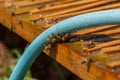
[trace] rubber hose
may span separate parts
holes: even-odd
[[[46,30],[41,34],[34,40],[23,54],[12,73],[9,80],[23,80],[24,77],[27,71],[30,67],[34,61],[40,54],[43,50],[44,49],[44,45],[46,42],[46,40],[47,38],[53,36],[51,35],[52,33],[56,34],[58,33],[62,35],[64,33],[68,33],[79,30],[85,28],[98,26],[114,24],[119,24],[120,22],[120,9],[114,9],[116,10],[111,10],[101,11],[90,13],[85,14],[76,16],[62,21],[58,23],[50,28]]]

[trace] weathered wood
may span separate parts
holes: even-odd
[[[64,11],[57,12],[47,15],[44,16],[47,17],[51,17],[56,16],[61,14],[72,13],[72,12],[84,10],[90,8],[102,5],[104,5],[104,4],[116,1],[117,0],[113,0],[103,1],[101,0],[101,1],[90,3],[86,5],[79,7],[68,9]]]
[[[58,44],[54,47],[49,50],[44,50],[45,53],[57,61],[71,71],[77,75],[85,80],[118,80],[120,79],[119,74],[120,76],[120,70],[117,70],[116,67],[119,68],[120,66],[120,51],[119,46],[118,48],[120,42],[119,37],[120,32],[119,29],[120,29],[119,25],[111,25],[107,26],[93,28],[90,28],[78,31],[79,32],[73,33],[75,34],[84,36],[89,34],[91,37],[94,34],[102,35],[103,34],[109,37],[108,35],[110,35],[110,37],[112,37],[116,36],[117,33],[118,37],[116,40],[99,42],[95,41],[95,46],[92,46],[92,48],[86,47],[89,46],[89,43],[85,40],[86,41],[82,40],[77,42],[71,43],[64,43]],[[24,5],[20,4],[21,7],[17,8],[13,6],[11,7],[6,7],[3,2],[3,4],[0,4],[0,23],[2,24],[10,30],[14,32],[29,42],[31,42],[41,33],[45,30],[45,29],[41,23],[42,19],[40,22],[38,17],[38,19],[35,23],[33,19],[33,21],[31,21],[31,17],[37,16],[34,14],[30,15],[31,9],[36,10],[37,8],[37,0],[35,0],[34,4],[36,4],[34,8],[32,5],[33,2],[30,3],[32,4],[27,4],[25,3]],[[107,5],[107,3],[105,7],[105,4],[98,7],[83,10],[84,13],[107,9],[112,9],[117,7],[118,8],[119,6],[117,2],[115,3],[114,1],[116,0],[110,0],[114,2],[113,4]],[[94,56],[93,63],[89,64],[91,65],[90,68],[88,73],[87,64],[88,63],[82,64],[81,65],[82,60],[88,58],[88,57],[93,58]],[[21,12],[23,14],[15,14],[20,11],[22,10],[28,12],[24,14]],[[58,4],[57,5],[62,6],[64,5],[64,1],[63,0],[63,5],[61,4],[62,2],[61,0],[60,4],[58,0],[58,2],[54,2]],[[47,24],[45,25],[49,27],[51,26],[55,24],[56,23],[52,23],[51,24]],[[14,4],[18,4],[22,2],[23,1],[16,1],[18,2],[14,2]],[[69,3],[72,4],[72,0],[68,0]],[[61,19],[58,21],[65,19],[65,18],[61,17],[63,18],[58,17]],[[43,18],[44,25],[46,22]],[[64,15],[66,15],[73,14],[71,13],[67,14]],[[108,2],[106,1],[100,1],[102,2]],[[49,1],[47,5],[50,5]],[[46,15],[49,13],[47,13],[43,13]],[[83,7],[85,6],[81,4],[80,6],[84,6]],[[108,55],[103,55],[106,54],[106,51]],[[77,12],[80,14],[81,14],[79,11]],[[96,1],[99,3],[99,1],[97,0]],[[50,13],[54,13],[55,12],[50,12]],[[115,52],[116,53],[111,53],[111,52]],[[49,6],[49,8],[53,8],[51,7]],[[75,14],[73,15],[77,15],[79,14]],[[110,29],[114,29],[113,31]],[[96,54],[95,56],[94,54],[95,52]],[[98,53],[99,56],[97,56]],[[28,10],[26,9],[29,8]],[[66,16],[69,17],[71,16]],[[45,17],[48,18],[50,17]],[[92,56],[87,56],[90,55]],[[24,1],[26,0],[22,0]],[[109,53],[110,51],[110,55]]]
[[[72,7],[83,4],[85,4],[98,1],[99,0],[88,0],[86,1],[82,1],[74,2],[69,4],[54,6],[56,7],[51,7],[41,10],[38,9],[32,10],[29,12],[32,14],[43,12],[53,10],[61,9],[65,8]]]
[[[55,1],[50,4],[48,4],[48,6],[46,1],[42,6],[44,6],[44,8],[48,8],[49,6],[53,6],[63,4],[69,3],[74,1],[72,0],[66,0],[64,1],[60,1],[62,2]],[[35,10],[39,10],[39,8],[38,7],[42,5],[35,5],[35,6],[34,10],[33,7],[32,9],[28,7],[27,9],[22,9],[18,11],[15,12],[16,16],[17,15],[28,13],[33,10],[35,11]],[[46,5],[46,6],[43,5],[47,4]],[[41,7],[41,9],[42,9],[42,8]]]
[[[119,2],[117,3],[113,4],[115,3],[108,5],[98,7],[85,10],[72,13],[61,15],[56,16],[59,18],[63,18],[70,17],[81,14],[92,12],[102,10],[111,9],[120,8],[120,3]]]
[[[112,28],[117,27],[115,26],[120,26],[118,25],[108,25],[110,26],[105,26],[92,28],[87,28],[76,32],[76,34],[87,34],[95,32],[102,31]]]
[[[88,49],[88,51],[92,51],[97,50],[102,48],[111,46],[116,45],[120,45],[120,40],[115,40],[113,41],[104,43],[97,46],[93,48]]]
[[[55,0],[42,0],[40,1],[28,1],[30,2],[26,1],[25,1],[21,3],[16,3],[14,4],[17,8],[29,6],[33,6],[39,4],[47,2],[51,2]]]
[[[120,46],[113,46],[115,47],[110,47],[104,48],[101,50],[105,53],[107,53],[116,51],[120,51]]]

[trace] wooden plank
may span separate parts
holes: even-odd
[[[54,7],[50,7],[46,9],[41,10],[37,9],[31,10],[30,13],[33,14],[47,11],[60,9],[69,7],[78,5],[85,4],[93,2],[96,2],[98,0],[88,0],[86,1],[81,1],[70,3],[71,4],[59,5]]]
[[[42,0],[40,1],[28,1],[30,2],[26,1],[25,1],[21,3],[15,3],[14,5],[18,8],[28,6],[34,5],[32,6],[39,4],[47,2],[51,2],[55,0]]]
[[[73,2],[73,0],[65,0],[65,1],[61,1],[61,2],[56,1],[51,3],[51,2],[42,2],[41,5],[39,4],[38,5],[35,5],[36,7],[35,9],[32,8],[28,8],[31,7],[30,5],[27,9],[20,8],[18,11],[15,11],[15,13],[17,15],[28,13],[30,12],[30,10],[36,10],[36,9],[39,10],[40,8],[39,8],[40,6],[44,6],[44,8],[47,8],[50,7],[50,5],[54,5],[52,7],[56,5],[61,5],[61,4],[65,4],[70,2]],[[18,3],[17,3],[18,4]],[[42,9],[42,8],[41,8]]]
[[[89,65],[91,65],[88,73],[88,68],[87,63],[83,64],[81,64],[82,60],[85,58],[85,59],[90,56],[87,55],[85,56],[81,53],[81,50],[84,51],[84,47],[80,47],[81,43],[82,45],[81,41],[77,41],[79,42],[71,43],[62,43],[57,45],[49,50],[44,50],[45,53],[57,61],[68,69],[74,73],[78,76],[84,79],[85,80],[99,80],[97,79],[106,80],[119,80],[120,78],[117,76],[120,75],[120,74],[116,75],[114,74],[119,73],[114,67],[119,67],[119,57],[115,64],[115,61],[108,61],[110,60],[114,60],[117,58],[114,56],[118,56],[120,55],[114,54],[115,55],[110,54],[108,55],[112,57],[106,58],[109,63],[111,64],[99,64],[99,62],[95,61],[94,62]],[[39,34],[45,30],[43,27],[36,24],[32,24],[28,16],[30,14],[25,14],[19,15],[21,16],[10,14],[12,13],[3,6],[5,5],[0,5],[0,15],[3,15],[1,16],[0,17],[0,23],[1,23],[10,30],[14,32],[29,42],[32,42]],[[89,33],[92,33],[99,32],[105,30],[109,30],[109,29],[118,27],[119,25],[112,25],[104,27],[102,27],[94,28],[96,29],[90,28],[89,31],[90,29]],[[108,42],[103,44],[97,42],[96,46],[101,45],[104,47],[109,48],[112,46],[114,42],[116,44],[120,42],[118,38],[117,40],[116,39],[117,43],[115,41],[111,41]],[[88,34],[88,33],[84,33],[84,29],[83,32],[81,29],[81,34],[83,35]],[[120,49],[118,48],[116,49],[112,48],[115,51]],[[107,47],[110,42],[112,45],[110,44],[109,45],[109,47]],[[115,70],[115,72],[111,71],[114,70]],[[98,52],[99,54],[102,50],[99,52]],[[115,32],[118,30],[114,29],[117,30],[113,32]],[[104,48],[103,48],[104,50],[106,49]],[[84,40],[83,43],[84,45]],[[95,47],[91,48],[92,49]],[[102,48],[101,46],[100,49]],[[92,9],[94,9],[93,7]],[[52,25],[54,25],[53,23]],[[105,44],[107,44],[106,46]],[[91,52],[90,54],[92,54]],[[25,16],[27,17],[24,17]],[[111,68],[108,68],[109,67]]]
[[[92,51],[97,50],[102,48],[111,46],[115,45],[119,45],[120,44],[120,40],[115,40],[113,41],[101,44],[93,48],[88,49],[88,51]]]
[[[81,14],[86,13],[97,11],[103,10],[110,9],[120,8],[120,3],[118,1],[118,3],[107,5],[98,7],[85,10],[72,13],[62,15],[58,15],[57,18],[65,18],[70,17]],[[54,17],[56,17],[55,15]]]
[[[115,2],[117,0],[110,0],[106,1],[102,0],[104,1],[101,0],[101,1],[90,3],[86,5],[80,7],[76,7],[71,9],[68,9],[64,11],[61,10],[60,12],[56,12],[49,15],[45,15],[45,17],[51,17],[56,16],[61,14],[72,13],[72,12],[84,10],[90,8],[102,5],[112,2]]]
[[[115,46],[104,48],[101,50],[105,53],[107,53],[116,51],[120,51],[120,45],[116,45],[118,46]]]
[[[98,65],[94,63],[95,64],[91,64],[90,71],[91,72],[87,73],[87,69],[86,64],[81,65],[83,64],[81,64],[81,59],[84,57],[80,56],[80,53],[76,53],[78,52],[71,50],[73,49],[68,46],[71,46],[71,44],[59,44],[56,49],[58,49],[56,53],[55,50],[56,52],[55,47],[52,51],[51,49],[51,53],[48,53],[49,56],[53,56],[51,57],[53,58],[57,61],[59,62],[66,67],[71,71],[77,75],[78,76],[85,80],[99,80],[97,79],[106,80],[119,80],[119,79],[114,77],[113,74],[110,74],[112,73],[103,68],[98,67]],[[78,45],[80,44],[76,45],[73,43],[72,45],[75,46],[80,46]]]
[[[102,31],[108,29],[113,28],[117,26],[120,26],[118,25],[108,25],[110,26],[105,26],[92,28],[87,28],[76,32],[76,34],[87,34],[95,32]]]
[[[73,13],[67,13],[63,15],[64,14],[59,15],[61,14],[51,17],[50,15],[50,18],[48,14],[48,16],[44,15],[42,15],[43,18],[46,18],[47,16],[47,19],[54,19],[52,18],[60,19],[60,18],[64,19],[68,17],[74,16],[80,14],[91,12],[101,10],[111,9],[118,8],[120,7],[120,2],[116,3],[114,3],[109,5],[101,6],[89,9],[86,9],[87,7],[93,5],[91,6],[95,6],[94,3],[89,4],[90,5],[82,6],[79,8],[82,10],[78,11],[77,11]],[[31,18],[31,21],[36,21],[40,19],[41,18],[41,15],[36,16],[38,17]],[[44,26],[44,28],[48,28],[51,26],[48,25],[46,26]],[[99,1],[98,3],[95,3],[96,5],[100,5]],[[101,4],[104,3],[103,1]],[[57,12],[53,13],[54,14]],[[111,0],[110,2],[112,2]],[[106,1],[106,3],[107,3],[107,2]],[[85,8],[85,9],[84,10],[84,8]],[[68,8],[68,10],[69,10],[69,9]],[[50,12],[50,14],[51,14],[51,13]],[[50,25],[51,25],[51,24],[50,23]]]

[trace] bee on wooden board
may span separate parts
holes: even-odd
[[[73,42],[80,41],[80,36],[76,35],[75,35],[72,33],[67,34],[60,36],[62,35],[52,33],[52,37],[47,39],[46,41],[47,43],[45,47],[45,50],[48,50],[54,46],[55,44],[60,43],[69,42]],[[93,61],[92,60],[90,56],[87,57],[89,58],[82,59],[81,63],[84,64],[86,64],[87,68],[87,72],[91,71],[90,70],[90,66]],[[88,46],[92,44],[94,43],[92,42],[88,42],[87,44]],[[94,47],[93,45],[92,47]],[[92,46],[90,46],[90,47],[91,47]]]
[[[72,34],[72,33],[67,34],[60,36],[62,35],[52,33],[52,37],[47,39],[46,42],[48,43],[45,45],[48,45],[44,48],[47,49],[48,49],[52,47],[56,44],[59,43],[70,42],[74,42],[79,40],[78,37],[78,36]],[[50,44],[51,44],[51,45],[50,46]]]
[[[88,58],[84,58],[81,60],[81,64],[85,64],[86,62],[87,70],[88,74],[90,70],[91,64],[93,61],[89,56]]]
[[[11,17],[12,16],[15,16],[15,13],[14,12],[10,12]]]

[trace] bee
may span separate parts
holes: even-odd
[[[52,37],[51,42],[52,44],[56,43],[58,40],[59,39],[53,38]]]
[[[45,19],[46,24],[50,25],[48,24],[54,24],[58,22],[60,20],[58,18],[52,17],[48,17],[50,18],[45,18]]]
[[[96,45],[94,41],[87,41],[86,43],[86,47],[91,48],[95,47]]]
[[[70,34],[64,34],[66,35],[62,36],[61,40],[62,38],[62,41],[67,41],[69,38]]]
[[[15,13],[14,12],[10,12],[11,17],[12,16],[15,16]]]
[[[87,63],[88,61],[88,59],[87,58],[83,58],[81,61],[81,64]]]
[[[10,30],[13,31],[16,29],[13,24],[13,22],[11,22],[10,26]]]
[[[41,9],[45,7],[45,4],[41,4],[43,5],[38,6],[38,9]]]
[[[47,39],[46,42],[45,51],[47,48],[47,50],[53,47],[53,45],[54,47],[57,42],[58,44],[61,39],[61,36],[60,36],[57,34],[52,33],[52,37]]]
[[[54,23],[57,23],[59,20],[59,18],[54,18],[56,17],[52,18],[52,20],[50,20]]]
[[[48,50],[51,48],[52,48],[52,44],[47,44],[49,45],[45,46],[46,47],[43,49]]]
[[[46,42],[49,43],[51,42],[51,39],[49,38],[47,38]]]
[[[58,34],[56,34],[52,33],[52,37],[58,40],[58,41],[61,40],[61,36]]]
[[[52,3],[47,6],[52,7],[56,5]]]
[[[22,20],[19,19],[18,18],[17,23],[21,25],[21,29],[23,29]]]
[[[81,64],[85,64],[86,62],[87,68],[87,73],[89,73],[91,65],[92,61],[93,62],[91,58],[90,57],[82,59]]]

